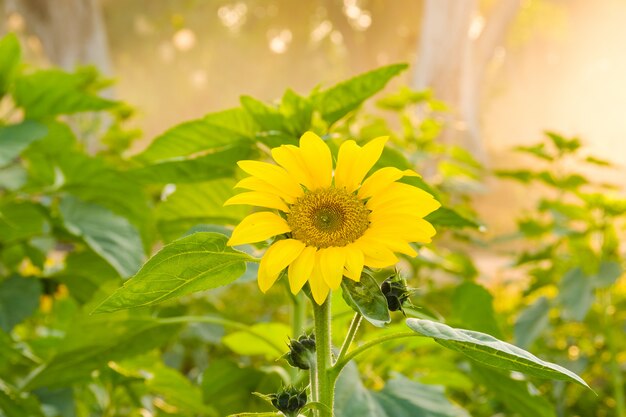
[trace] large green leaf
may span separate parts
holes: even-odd
[[[202,183],[177,185],[174,193],[170,195],[157,207],[156,212],[159,230],[168,241],[179,237],[193,227],[204,224],[236,224],[250,212],[250,207],[241,205],[224,207],[223,203],[237,192],[233,188],[235,181],[231,179],[219,179]]]
[[[245,262],[251,260],[250,256],[226,246],[227,237],[218,233],[203,232],[190,235],[167,245],[146,262],[139,272],[108,298],[97,308],[95,312],[110,312],[122,309],[149,305],[194,292],[210,289],[225,285],[235,280],[245,272]]]
[[[19,42],[16,35],[12,33],[10,33],[0,40],[0,99],[9,89],[10,84],[12,83],[18,70],[21,57],[21,52]]]
[[[319,111],[323,118],[327,123],[332,124],[360,106],[365,100],[384,88],[389,81],[407,68],[407,64],[396,64],[379,68],[355,77],[322,91],[315,93],[312,97],[314,108]]]
[[[209,406],[203,403],[202,393],[199,387],[195,385],[186,377],[177,371],[163,364],[156,355],[147,355],[113,363],[108,365],[121,374],[129,378],[135,378],[143,381],[147,389],[152,393],[160,396],[168,405],[176,408],[179,412],[183,412],[189,415],[215,415],[215,411]]]
[[[369,273],[362,273],[360,283],[349,279],[343,279],[341,284],[343,297],[347,304],[356,312],[362,315],[368,321],[376,327],[383,327],[391,321],[387,301],[376,280]]]
[[[470,358],[484,364],[505,370],[517,371],[536,377],[576,382],[585,387],[589,388],[586,382],[576,374],[561,366],[541,360],[527,351],[483,333],[467,330],[453,328],[445,324],[421,319],[407,319],[407,325],[413,330],[421,335],[433,338],[436,342],[447,348],[461,352]]]
[[[335,398],[335,415],[343,417],[470,417],[466,411],[456,406],[447,399],[441,386],[422,384],[408,379],[400,375],[388,381],[383,389],[377,392],[366,389],[359,376],[357,368],[354,364],[349,364],[342,372],[337,382]]]
[[[245,159],[251,159],[253,154],[253,150],[249,144],[228,147],[212,153],[195,158],[174,160],[151,164],[130,171],[130,174],[142,182],[167,184],[168,183],[186,183],[207,181],[215,179],[234,176],[235,171],[237,167],[237,161]]]
[[[237,108],[207,115],[203,118],[183,123],[172,128],[155,139],[147,149],[135,158],[144,163],[151,163],[178,160],[183,157],[200,153],[211,153],[221,149],[244,143],[250,143],[256,129],[253,119],[243,110]]]
[[[103,258],[122,276],[126,277],[134,274],[142,264],[144,257],[142,242],[139,233],[133,225],[125,218],[115,214],[109,210],[96,204],[88,203],[70,196],[61,199],[60,210],[65,227],[73,234],[82,238],[92,250]]]
[[[41,387],[60,387],[69,385],[75,382],[88,379],[93,371],[103,368],[111,361],[122,360],[148,351],[164,344],[180,327],[181,323],[173,323],[161,322],[157,319],[149,317],[128,317],[119,314],[114,316],[91,316],[79,319],[73,324],[65,338],[61,343],[55,355],[46,363],[34,371],[30,376],[26,384],[26,388],[31,390]]]
[[[8,333],[17,324],[31,315],[39,307],[39,298],[41,294],[41,284],[39,280],[34,278],[25,278],[18,276],[13,276],[1,282],[0,283],[0,328]]]
[[[35,397],[35,396],[19,392],[13,387],[7,384],[0,379],[0,416],[5,417],[43,417],[44,415]]]
[[[73,74],[68,73],[58,69],[41,70],[28,75],[19,77],[15,82],[14,97],[16,104],[24,109],[26,117],[30,119],[38,119],[61,114],[69,114],[88,111],[96,111],[110,108],[116,106],[117,102],[98,97],[97,92],[101,86],[94,69],[84,68]]]
[[[43,207],[29,202],[9,202],[5,204],[0,204],[0,242],[10,242],[20,240],[24,240],[31,237],[41,235],[49,231],[50,227]]]
[[[47,132],[46,126],[38,122],[26,120],[18,124],[0,127],[0,166],[4,166],[14,160],[25,149],[32,143],[46,136]]]
[[[238,363],[224,358],[216,358],[209,363],[202,377],[202,390],[205,401],[220,411],[220,417],[244,410],[253,411],[264,409],[264,404],[255,396],[249,394],[253,392],[275,392],[280,385],[280,379],[277,374],[269,374],[262,371],[253,366],[245,367]]]
[[[148,204],[149,200],[142,186],[130,175],[120,170],[102,158],[92,157],[82,152],[69,126],[59,122],[47,122],[49,133],[45,138],[32,144],[21,156],[26,159],[30,186],[64,191],[84,201],[96,204],[107,208],[113,212],[126,218],[140,230],[145,240],[149,241],[149,233],[153,233],[152,212]]]
[[[537,393],[536,388],[532,387],[532,391],[529,383],[525,381],[515,380],[501,372],[495,369],[478,366],[472,366],[472,374],[477,380],[488,388],[504,406],[512,412],[518,414],[522,417],[556,417],[555,407],[544,397]]]

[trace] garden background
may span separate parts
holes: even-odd
[[[497,336],[580,374],[596,393],[571,383],[553,382],[479,366],[425,338],[391,342],[364,355],[344,371],[337,393],[336,416],[626,416],[623,377],[626,364],[624,261],[624,195],[626,74],[626,3],[616,0],[541,0],[305,1],[3,0],[2,9],[0,65],[0,416],[223,416],[244,411],[267,412],[273,408],[250,392],[274,393],[282,385],[303,380],[282,358],[288,338],[311,330],[310,313],[294,314],[302,300],[292,299],[278,286],[265,295],[258,291],[254,266],[218,285],[203,283],[196,293],[110,314],[90,314],[163,246],[195,233],[227,234],[250,210],[240,206],[222,207],[242,173],[236,167],[239,159],[264,159],[268,148],[294,142],[309,128],[325,136],[334,152],[342,139],[365,141],[384,134],[392,137],[380,163],[415,170],[424,176],[419,186],[433,193],[444,206],[430,220],[438,231],[433,244],[425,245],[416,259],[403,259],[397,268],[408,281],[417,315]],[[333,330],[339,346],[352,314],[339,292],[335,293]],[[383,334],[398,332],[405,317],[396,311]],[[375,336],[374,326],[361,326],[364,342]],[[376,271],[379,283],[394,271]],[[245,249],[258,257],[264,245]]]

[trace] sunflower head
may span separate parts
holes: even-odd
[[[379,268],[391,266],[398,261],[396,253],[416,256],[410,242],[429,243],[436,230],[422,218],[441,206],[430,194],[420,189],[397,181],[406,176],[418,176],[412,171],[390,167],[380,169],[365,177],[381,156],[387,137],[376,138],[361,147],[350,139],[341,145],[334,171],[331,153],[324,141],[312,132],[306,132],[300,140],[300,146],[285,145],[272,149],[272,156],[277,164],[254,161],[240,161],[239,165],[249,176],[238,183],[236,187],[248,190],[229,199],[225,204],[247,204],[269,209],[250,214],[236,226],[228,243],[231,246],[262,241],[280,235],[267,250],[260,263],[258,279],[260,289],[265,292],[272,286],[283,270],[287,267],[290,288],[295,295],[308,280],[314,300],[321,305],[331,289],[338,289],[344,276],[358,282],[364,267]]]

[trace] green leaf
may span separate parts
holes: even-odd
[[[536,388],[532,387],[528,382],[524,381],[515,380],[497,370],[475,365],[472,368],[472,375],[481,383],[487,387],[506,408],[511,412],[522,417],[556,417],[555,407],[545,398],[537,392]]]
[[[322,117],[328,124],[332,124],[360,106],[365,100],[384,88],[387,83],[401,72],[409,66],[405,64],[396,64],[383,67],[360,75],[338,84],[328,89],[315,93],[312,97],[312,101],[315,109],[319,111]]]
[[[475,283],[469,282],[465,282],[457,287],[452,298],[453,310],[453,314],[457,322],[469,329],[491,334],[497,337],[502,337],[502,333],[496,319],[496,314],[493,308],[493,296],[483,287]]]
[[[456,229],[468,227],[470,228],[477,229],[481,227],[480,224],[473,220],[463,216],[456,211],[452,209],[444,207],[440,207],[440,208],[426,216],[425,219],[435,226],[447,227]]]
[[[46,136],[48,132],[46,126],[37,122],[27,120],[17,124],[0,127],[0,166],[6,165],[20,155],[23,150],[27,148],[30,144]]]
[[[62,199],[59,207],[65,227],[73,234],[83,239],[92,250],[103,258],[123,277],[132,275],[138,270],[142,263],[145,255],[143,251],[142,243],[139,233],[133,225],[125,218],[117,215],[105,208],[95,204],[85,202],[70,196]]]
[[[14,97],[16,104],[24,109],[26,118],[33,119],[39,119],[51,116],[89,111],[97,111],[107,109],[116,106],[117,102],[101,98],[96,94],[101,85],[93,68],[84,68],[73,74],[55,69],[41,70],[31,74],[19,77],[15,82]]]
[[[441,323],[420,319],[407,319],[407,325],[413,330],[421,335],[433,338],[436,342],[447,348],[461,352],[470,358],[484,364],[505,370],[517,371],[536,377],[576,382],[585,387],[589,388],[585,381],[574,373],[561,366],[541,360],[527,351],[483,333],[468,330],[456,329]]]
[[[240,102],[242,106],[252,117],[262,130],[270,131],[274,130],[279,131],[284,131],[285,118],[284,117],[276,106],[266,104],[250,96],[245,95],[240,97]]]
[[[39,306],[39,298],[41,294],[41,284],[39,280],[34,278],[25,278],[18,276],[13,276],[1,282],[0,283],[0,328],[6,332],[10,332],[14,326],[33,314]]]
[[[496,170],[495,173],[498,177],[503,178],[513,179],[526,184],[535,179],[536,175],[535,173],[527,170]]]
[[[587,276],[581,268],[573,268],[564,275],[559,285],[559,299],[563,307],[562,313],[564,318],[578,321],[582,321],[587,314],[594,300],[593,283],[591,277]]]
[[[256,125],[252,118],[243,110],[237,108],[207,115],[203,118],[180,124],[170,129],[155,139],[147,149],[135,158],[144,163],[151,163],[171,161],[181,161],[180,157],[205,153],[211,153],[246,143],[250,144],[256,130]]]
[[[551,306],[549,300],[545,297],[541,297],[520,313],[515,323],[514,331],[516,344],[522,348],[528,348],[545,329],[549,324],[549,313]]]
[[[287,132],[288,132],[296,138],[299,138],[303,134],[310,129],[313,110],[312,104],[310,100],[297,94],[290,89],[287,89],[282,98],[280,106],[280,111],[284,117],[284,126]]]
[[[260,402],[249,393],[257,391],[270,391],[262,385],[269,385],[272,390],[279,384],[277,375],[268,374],[252,366],[244,367],[234,361],[223,358],[216,358],[210,362],[203,374],[202,381],[202,391],[205,402],[209,403],[219,411],[219,415],[227,415],[243,409],[248,410],[254,409],[252,405]],[[254,343],[258,343],[258,338]]]
[[[18,71],[21,58],[21,50],[19,42],[16,35],[13,33],[9,33],[0,40],[0,99],[7,93]]]
[[[177,185],[174,193],[170,195],[157,207],[156,212],[159,230],[168,241],[179,237],[193,227],[203,224],[236,224],[250,212],[250,207],[241,205],[223,207],[224,202],[235,194],[234,187],[235,181],[231,179],[219,179],[203,183]]]
[[[268,322],[270,323],[258,323],[250,326],[251,330],[258,334],[262,334],[274,343],[271,345],[248,332],[242,331],[238,331],[228,334],[222,339],[222,343],[236,353],[240,355],[252,356],[255,355],[264,355],[269,359],[274,359],[281,355],[277,353],[275,346],[285,346],[285,352],[287,349],[286,343],[291,335],[290,327],[282,323]]]
[[[622,274],[624,272],[619,262],[611,261],[603,261],[600,265],[598,273],[591,277],[593,286],[596,288],[605,288],[613,285]]]
[[[376,327],[382,327],[391,322],[387,301],[381,290],[379,285],[375,279],[367,273],[362,273],[360,282],[356,282],[350,279],[343,279],[341,285],[343,298],[350,307],[356,312],[360,314],[368,321]]]
[[[549,131],[545,131],[546,136],[550,139],[556,148],[562,153],[572,153],[579,149],[582,145],[579,139],[575,137],[571,139],[567,139],[560,135],[555,132]]]
[[[613,165],[614,164],[609,161],[592,156],[587,156],[584,161],[590,164],[607,167],[612,167]]]
[[[129,174],[140,181],[146,183],[158,183],[162,184],[175,183],[187,183],[207,181],[220,178],[233,177],[237,166],[237,161],[245,159],[251,159],[253,154],[252,149],[250,145],[241,145],[221,149],[216,152],[194,158],[167,161],[148,165],[131,170]]]
[[[114,363],[109,365],[117,372],[129,378],[136,378],[144,381],[145,386],[150,392],[159,396],[169,405],[175,407],[178,411],[188,415],[194,415],[198,414],[205,415],[215,415],[215,411],[212,406],[205,405],[203,402],[202,393],[199,387],[191,383],[189,379],[174,369],[168,367],[162,363],[156,355],[147,355]]]
[[[542,159],[549,161],[553,161],[554,157],[547,152],[545,148],[545,143],[541,143],[536,145],[530,146],[520,146],[513,148],[517,151],[527,153]]]
[[[91,316],[77,320],[70,328],[65,338],[61,343],[55,355],[46,363],[31,374],[26,384],[26,389],[32,390],[41,387],[53,388],[67,386],[78,381],[83,381],[89,379],[93,371],[104,368],[111,361],[117,361],[143,353],[162,345],[176,333],[181,325],[174,323],[161,323],[158,319],[147,317],[137,317],[129,318],[123,315]]]
[[[43,207],[29,202],[9,202],[4,204],[0,204],[0,242],[10,242],[28,239],[30,237],[42,235],[48,232],[50,228],[48,220]]]
[[[408,106],[429,101],[432,97],[432,92],[429,90],[417,91],[403,85],[398,92],[387,95],[376,102],[377,106],[384,109],[396,111],[402,110]]]
[[[18,391],[0,379],[0,410],[2,417],[43,417],[44,415],[34,395],[26,394]]]
[[[335,397],[335,415],[345,417],[470,417],[466,411],[453,404],[446,398],[443,387],[435,385],[427,385],[412,381],[400,375],[396,375],[393,379],[389,380],[381,391],[373,391],[365,388],[355,365],[351,363],[344,368],[337,382]]]
[[[191,293],[211,289],[231,283],[245,272],[245,262],[251,260],[250,256],[226,246],[227,237],[216,233],[195,233],[165,246],[145,263],[139,272],[96,308],[95,312],[110,312],[128,308],[152,305],[170,299]]]

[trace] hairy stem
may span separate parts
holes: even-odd
[[[347,353],[355,337],[362,319],[362,315],[355,313],[341,348],[338,356],[336,361],[341,361],[342,359]]]
[[[330,378],[330,370],[332,366],[331,333],[331,302],[329,296],[321,306],[313,302],[315,325],[316,353],[316,364],[315,371],[317,382],[317,401],[326,406],[329,410],[323,409],[318,410],[320,417],[332,417],[334,394],[334,378]]]

